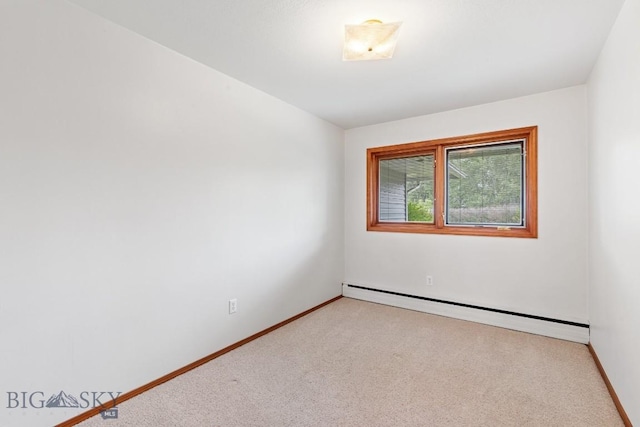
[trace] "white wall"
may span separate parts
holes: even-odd
[[[8,391],[44,391],[45,399],[61,390],[76,396],[81,391],[128,391],[339,294],[343,271],[343,131],[291,106],[60,0],[4,1],[0,7],[0,388],[0,426],[49,425],[77,414],[82,410],[50,409],[7,409]],[[227,300],[238,297],[239,313],[227,315]]]
[[[448,300],[579,322],[587,322],[587,225],[586,90],[583,85],[562,90],[437,114],[349,130],[346,134],[345,160],[346,168],[345,278],[347,283]],[[538,153],[539,157],[539,239],[532,239],[370,232],[366,232],[366,148],[521,127],[539,125]],[[426,274],[433,275],[434,286],[426,287]]]
[[[640,75],[640,0],[627,0],[621,12],[588,82],[589,128],[590,254],[589,252],[591,342],[627,414],[635,425],[640,425],[640,365],[639,361],[640,341],[640,282],[637,269],[640,253]]]

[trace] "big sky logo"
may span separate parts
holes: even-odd
[[[36,409],[49,408],[80,408],[82,409],[100,407],[101,408],[111,408],[115,406],[115,400],[122,392],[95,392],[83,391],[76,397],[61,390],[58,394],[53,394],[47,399],[45,399],[45,393],[41,391],[35,391],[33,392],[7,392],[7,409],[23,409],[32,408]]]

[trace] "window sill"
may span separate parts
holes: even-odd
[[[523,238],[538,238],[537,230],[532,230],[528,228],[511,228],[487,226],[447,226],[439,227],[434,224],[396,223],[384,223],[368,224],[367,231],[412,233],[419,234],[444,234],[474,236],[504,237]]]

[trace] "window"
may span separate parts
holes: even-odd
[[[428,154],[420,156],[380,160],[379,166],[380,170],[380,190],[379,207],[380,221],[419,222],[434,223],[433,205],[434,154]]]
[[[443,139],[367,149],[367,229],[373,231],[451,234],[537,238],[537,126]]]

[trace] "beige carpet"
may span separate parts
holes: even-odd
[[[118,420],[106,420],[96,417],[78,425],[85,427],[147,426],[503,426],[623,426],[586,346],[574,343],[344,298],[305,317],[120,405]]]

